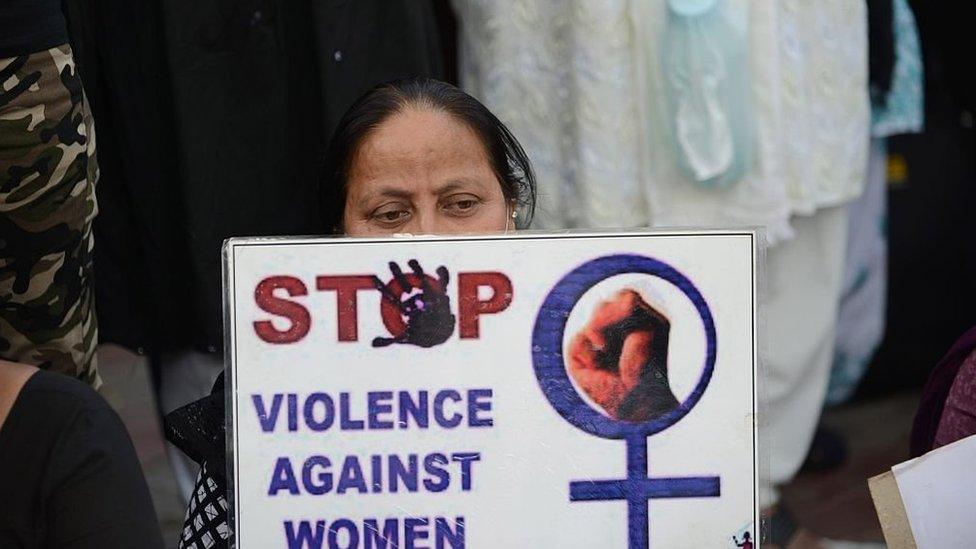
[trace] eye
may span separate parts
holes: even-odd
[[[402,204],[387,204],[377,209],[370,215],[370,219],[380,224],[387,226],[395,226],[404,223],[410,217],[411,213],[409,208]]]
[[[461,216],[470,215],[474,213],[481,204],[481,199],[476,196],[468,194],[450,196],[444,203],[443,208],[449,215]]]

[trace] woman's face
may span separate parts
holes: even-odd
[[[453,234],[503,231],[509,225],[511,208],[503,195],[501,185],[491,168],[484,146],[473,130],[442,111],[408,108],[385,121],[366,137],[355,152],[350,164],[344,213],[344,231],[349,236],[379,236],[399,233],[422,234]]]

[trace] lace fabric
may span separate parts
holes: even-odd
[[[826,0],[819,2],[806,2],[799,0],[784,0],[776,3],[755,3],[750,7],[774,10],[778,32],[778,50],[781,54],[780,64],[783,131],[781,138],[785,146],[786,176],[791,207],[794,212],[809,215],[820,208],[838,205],[859,197],[865,181],[869,146],[870,110],[868,88],[868,77],[866,8],[863,2],[850,2],[846,0]]]
[[[629,4],[626,0],[589,1],[529,0],[498,2],[491,0],[454,0],[461,28],[461,78],[464,88],[485,103],[514,132],[532,160],[538,178],[540,207],[534,227],[541,228],[640,226],[647,224],[646,199],[640,184],[639,131],[633,85]]]
[[[743,29],[748,55],[749,101],[753,110],[754,153],[730,157],[748,168],[722,185],[696,185],[671,136],[673,107],[691,87],[669,87],[664,59],[673,52],[663,37],[674,36],[667,0],[518,0],[502,3],[485,0],[454,0],[461,25],[461,73],[463,86],[497,113],[524,145],[539,175],[541,212],[536,228],[658,226],[756,226],[765,228],[772,243],[791,238],[790,217],[851,201],[862,193],[867,163],[869,124],[866,11],[862,3],[842,0],[755,2],[736,0],[713,2],[734,29]],[[702,173],[730,172],[728,156],[710,143],[713,168]],[[707,133],[724,124],[730,136],[733,132],[729,116],[743,111],[721,105],[727,122],[712,125]],[[687,33],[678,43],[692,43]]]

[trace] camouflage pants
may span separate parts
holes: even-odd
[[[97,177],[94,129],[78,73],[68,44],[44,51],[0,60],[0,358],[33,364],[45,369],[68,374],[97,387],[100,383],[94,354],[97,338],[92,275],[92,223],[96,213],[95,188]]]

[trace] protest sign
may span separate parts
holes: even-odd
[[[757,536],[756,341],[756,237],[750,231],[541,235],[383,240],[339,239],[232,239],[225,248],[227,352],[229,364],[230,466],[232,521],[238,547],[380,548],[461,547],[752,547]]]

